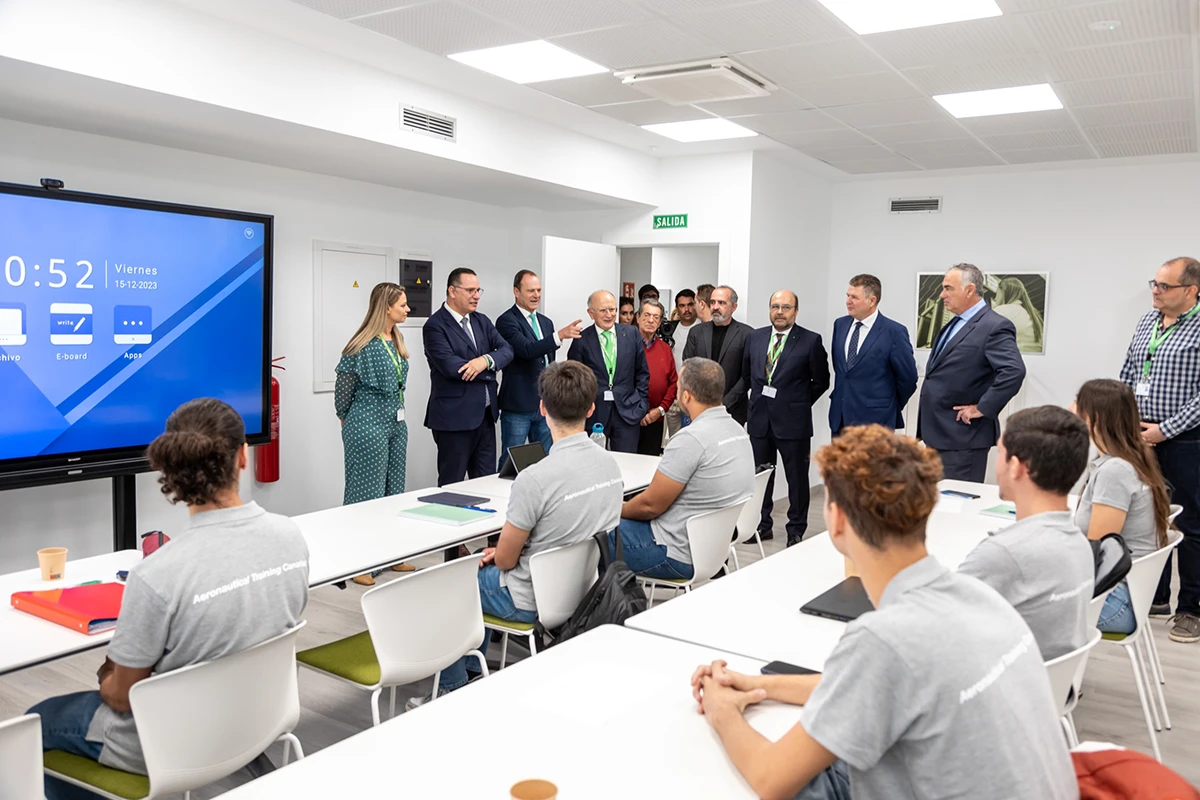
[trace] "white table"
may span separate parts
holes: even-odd
[[[624,490],[626,494],[642,490],[648,487],[660,461],[661,457],[617,452],[610,453],[617,462],[623,478]],[[484,496],[489,498],[508,497],[511,491],[512,480],[492,475],[460,482],[443,488],[443,490]]]
[[[229,800],[334,796],[346,793],[348,776],[381,774],[391,764],[413,765],[391,774],[402,783],[402,795],[417,798],[507,799],[511,785],[523,779],[541,778],[555,783],[563,800],[611,800],[622,797],[757,798],[724,753],[717,737],[691,698],[689,680],[696,665],[725,657],[736,670],[757,674],[761,662],[607,625],[538,654],[398,718],[358,734],[225,794]],[[767,737],[777,740],[799,720],[800,707],[766,703],[748,709],[747,720]]]
[[[4,600],[0,616],[0,675],[20,669],[104,645],[111,639],[112,630],[90,636],[12,608],[10,599],[13,592],[58,589],[96,580],[115,582],[117,571],[129,569],[142,558],[138,550],[125,550],[100,556],[68,561],[63,579],[50,582],[41,581],[40,569],[32,569],[0,576],[0,598]]]

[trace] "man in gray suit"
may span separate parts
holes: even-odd
[[[997,442],[1000,431],[998,415],[1021,388],[1026,370],[1016,342],[1015,329],[1011,321],[990,309],[982,297],[985,276],[972,264],[957,264],[944,276],[941,298],[947,310],[955,315],[935,337],[920,395],[917,436],[940,454],[946,478],[982,482],[985,478],[989,451]]]
[[[724,369],[725,385],[724,406],[738,424],[744,425],[747,419],[748,401],[748,384],[743,372],[743,360],[746,343],[753,329],[750,325],[734,320],[733,315],[737,308],[738,295],[731,287],[723,285],[712,290],[710,301],[711,320],[695,326],[689,335],[684,349],[683,360],[695,357],[707,358],[717,362]]]

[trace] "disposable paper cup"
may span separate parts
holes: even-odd
[[[65,573],[67,549],[60,547],[39,549],[37,553],[43,581],[48,581],[62,579]]]
[[[556,785],[548,781],[539,779],[532,779],[519,782],[511,786],[510,793],[512,800],[556,800],[558,794]]]

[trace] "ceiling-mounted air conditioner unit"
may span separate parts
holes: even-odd
[[[666,103],[677,106],[766,96],[778,87],[730,58],[717,58],[708,60],[626,70],[613,73],[624,83]]]

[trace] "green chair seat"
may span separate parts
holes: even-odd
[[[531,631],[535,628],[535,623],[526,623],[506,620],[492,615],[484,614],[482,619],[486,625],[509,629],[509,630],[526,632]]]
[[[684,578],[677,579],[649,578],[649,580],[659,583],[666,583],[682,585],[694,579],[682,579]]]
[[[1124,641],[1130,634],[1119,633],[1115,632],[1102,632],[1102,639],[1110,641]]]
[[[110,768],[90,759],[59,750],[44,752],[44,766],[47,770],[80,781],[110,794],[129,800],[140,800],[150,794],[150,782],[148,777]]]
[[[380,683],[381,677],[381,669],[368,631],[327,644],[298,652],[296,656],[297,661],[317,669],[369,688]]]

